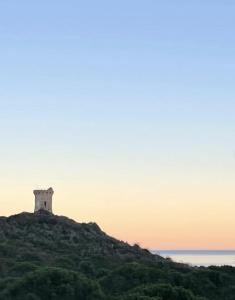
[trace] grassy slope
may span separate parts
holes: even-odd
[[[195,268],[185,265],[174,263],[153,255],[148,251],[117,240],[105,234],[95,223],[81,224],[67,218],[56,216],[43,212],[38,214],[22,213],[8,218],[0,216],[0,299],[35,299],[39,300],[56,299],[77,299],[81,300],[102,299],[145,300],[153,299],[164,300],[179,299],[184,300],[215,299],[235,299],[234,293],[235,287],[235,271],[232,267],[214,268]]]

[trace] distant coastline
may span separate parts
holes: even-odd
[[[187,250],[183,249],[171,250],[157,250],[155,249],[150,251],[155,254],[161,253],[161,254],[165,253],[164,254],[170,253],[168,254],[182,254],[189,255],[193,254],[202,255],[208,254],[213,255],[222,255],[226,254],[229,255],[233,255],[235,254],[235,250]]]
[[[168,257],[177,262],[186,263],[196,266],[204,266],[206,267],[211,265],[220,266],[227,265],[231,266],[235,266],[235,250],[152,250],[151,252],[162,256],[166,258]]]

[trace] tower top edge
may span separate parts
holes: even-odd
[[[51,187],[47,189],[34,190],[33,192],[34,194],[43,193],[52,193],[53,195],[54,191]]]

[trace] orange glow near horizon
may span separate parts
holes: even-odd
[[[123,181],[118,184],[107,179],[106,181],[92,182],[74,182],[69,185],[52,183],[55,192],[53,203],[53,210],[55,214],[67,216],[79,222],[96,222],[108,234],[132,244],[137,243],[143,247],[151,249],[235,249],[235,240],[234,233],[235,221],[234,217],[235,203],[231,196],[233,187],[231,183],[218,186],[193,184],[185,185],[179,182],[169,186],[159,182],[157,188],[155,182],[143,182],[142,185],[128,183]],[[32,191],[34,187],[16,185],[14,191],[9,185],[1,191],[1,198],[6,200],[2,202],[2,214],[9,215],[25,211],[33,211],[34,201]]]

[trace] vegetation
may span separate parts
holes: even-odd
[[[0,217],[0,300],[74,300],[178,300],[230,300],[235,299],[235,268],[227,266],[222,267],[196,268],[186,265],[173,262],[151,254],[148,250],[142,249],[138,245],[132,246],[106,235],[95,223],[83,224],[77,223],[67,218],[55,216],[44,211],[37,214],[24,213],[7,218]]]

